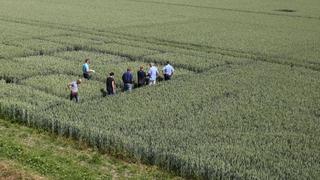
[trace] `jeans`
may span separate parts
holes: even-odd
[[[132,91],[133,84],[129,83],[124,83],[124,91],[130,91],[128,92]]]

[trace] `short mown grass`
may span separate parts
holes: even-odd
[[[0,128],[1,132],[0,141],[0,166],[1,172],[0,177],[19,179],[115,179],[182,179],[167,172],[165,172],[154,166],[147,166],[139,163],[129,162],[131,160],[126,160],[118,159],[107,154],[103,154],[89,147],[85,144],[39,130],[34,129],[6,120],[0,119]]]

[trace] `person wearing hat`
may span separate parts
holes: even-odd
[[[154,85],[156,84],[156,80],[159,74],[158,69],[154,64],[155,63],[151,63],[149,64],[150,68],[148,72],[149,80],[149,85]]]
[[[71,102],[74,98],[76,101],[77,102],[79,102],[79,97],[78,92],[79,86],[81,83],[82,82],[81,79],[76,80],[78,81],[73,81],[67,85],[68,89],[71,90],[70,97]]]
[[[173,67],[171,66],[169,61],[167,61],[166,66],[164,66],[163,70],[164,80],[167,81],[165,80],[170,80],[173,75],[174,71],[175,71]]]
[[[138,83],[138,87],[141,87],[145,85],[146,81],[146,72],[144,71],[144,67],[142,66],[140,66],[140,69],[137,73]]]
[[[95,71],[89,68],[90,60],[88,57],[86,60],[85,58],[85,62],[82,67],[83,75],[84,78],[88,80],[91,79],[91,73],[94,73]]]

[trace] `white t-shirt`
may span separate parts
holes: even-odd
[[[153,81],[155,81],[157,77],[157,76],[159,73],[157,67],[153,66],[152,66],[149,71],[150,72],[148,72],[150,76],[150,80]]]
[[[71,90],[73,93],[77,93],[78,91],[78,85],[76,81],[73,81],[71,84]]]
[[[169,64],[167,65],[163,68],[164,75],[165,74],[166,74],[170,76],[171,76],[174,71],[174,68]]]

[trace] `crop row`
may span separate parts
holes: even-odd
[[[182,7],[178,5],[180,0],[174,0],[176,5],[131,1],[95,1],[89,3],[85,0],[56,1],[50,5],[46,2],[15,0],[3,0],[0,9],[0,61],[1,65],[0,78],[5,80],[0,82],[0,115],[25,122],[30,125],[43,128],[53,132],[83,140],[100,149],[124,154],[147,163],[155,164],[178,173],[183,176],[191,176],[206,179],[317,179],[319,175],[320,154],[319,127],[320,108],[319,99],[319,72],[295,67],[300,66],[319,70],[319,19],[297,18],[286,16],[271,16],[261,13],[254,16],[250,13],[228,10],[221,11],[217,8],[203,8],[207,3],[211,6],[226,5],[223,2],[196,2],[202,4],[197,7],[191,4]],[[131,93],[120,93],[116,96],[102,98],[99,89],[104,87],[104,81],[109,71],[116,72],[117,85],[121,84],[120,77],[127,67],[136,68],[149,62],[157,62],[161,67],[167,60],[171,61],[177,70],[176,76],[171,80],[152,87],[147,86]],[[81,76],[81,66],[85,57],[93,58],[91,67],[96,70],[92,81],[86,81],[81,86],[80,93],[81,103],[70,102],[67,98],[69,92],[65,89],[66,83]],[[292,7],[299,9],[297,13],[302,17],[305,13],[315,17],[319,11],[315,8],[306,13],[307,6],[318,5],[315,0],[300,7],[300,3],[292,3]],[[283,2],[254,3],[250,1],[250,7],[258,8],[259,12],[276,5],[288,5]],[[227,5],[244,7],[246,3],[229,1]]]
[[[60,58],[53,57],[47,56],[30,56],[32,57],[21,58],[17,58],[10,60],[1,60],[2,66],[3,68],[0,76],[4,79],[15,82],[29,77],[38,75],[59,74],[72,74],[77,75],[76,70],[77,69],[81,68],[81,64],[72,63]]]
[[[84,43],[81,40],[72,38],[67,40],[76,40],[70,44],[70,42],[66,43],[66,40],[61,37],[59,37],[64,43],[56,43],[44,40],[37,39],[18,41],[12,41],[10,45],[4,46],[3,51],[5,52],[1,56],[4,58],[9,58],[19,56],[51,55],[58,52],[77,50],[85,50],[94,52],[98,53],[111,54],[115,56],[119,56],[131,61],[156,62],[161,64],[165,64],[169,60],[177,67],[179,67],[197,72],[206,70],[216,66],[222,65],[228,63],[232,63],[236,62],[241,63],[248,61],[248,60],[239,61],[238,59],[230,57],[220,55],[216,55],[212,54],[202,56],[192,55],[183,55],[176,53],[160,53],[159,51],[134,47],[132,46],[117,44],[118,43],[101,44],[97,45],[92,42],[88,44],[80,45]],[[21,54],[17,53],[17,50],[21,51]],[[10,46],[12,50],[8,49]],[[69,57],[73,59],[73,57]]]
[[[271,65],[263,63],[247,66],[220,67],[216,70],[201,74],[181,76],[172,81],[163,83],[154,88],[147,87],[140,90],[114,97],[92,100],[79,104],[64,102],[56,106],[46,105],[45,112],[41,109],[32,112],[36,124],[51,131],[87,141],[92,145],[105,150],[122,152],[139,160],[177,171],[180,175],[187,176],[191,175],[206,178],[297,178],[315,178],[319,167],[320,151],[318,117],[314,112],[320,109],[320,105],[316,98],[320,96],[318,92],[319,84],[319,73],[301,69],[292,69],[279,65]],[[12,92],[2,103],[1,108],[6,104],[15,104],[19,98],[26,102],[33,102],[25,98],[35,92],[25,91],[27,95],[18,98],[17,94],[21,94],[17,90],[24,86],[2,84],[4,87]],[[6,105],[4,109],[20,108]],[[297,82],[303,86],[296,87]],[[42,102],[41,97],[36,100]],[[48,103],[44,98],[43,103]]]
[[[85,33],[79,34],[69,31],[68,36],[58,34],[68,31],[66,30],[57,30],[57,35],[47,36],[47,37],[35,39],[30,36],[30,39],[6,41],[7,45],[18,47],[14,49],[24,49],[34,52],[32,53],[23,53],[19,56],[36,55],[48,55],[57,51],[80,50],[94,51],[116,55],[129,58],[135,61],[141,60],[147,62],[155,61],[163,64],[168,60],[172,61],[177,66],[188,69],[193,71],[202,72],[213,67],[229,63],[239,63],[238,52],[226,49],[226,50],[218,48],[218,52],[212,49],[212,47],[198,47],[192,44],[179,44],[173,42],[151,41],[144,39],[132,37],[121,34],[117,35],[118,34],[99,33],[95,34]],[[240,52],[240,57],[246,62],[247,58],[251,58],[251,54],[244,56],[242,52]],[[11,55],[7,55],[2,57],[12,57],[14,53]],[[31,26],[29,25],[21,25],[24,26]],[[231,57],[233,56],[238,58]]]
[[[249,60],[246,58],[237,58],[230,56],[221,54],[202,52],[186,49],[168,47],[163,45],[156,45],[149,43],[142,43],[130,40],[125,40],[112,37],[110,39],[108,38],[97,36],[89,36],[86,40],[82,38],[76,38],[72,36],[64,37],[49,37],[45,39],[53,42],[60,43],[71,46],[77,47],[82,50],[92,51],[104,53],[111,54],[128,58],[134,61],[155,62],[163,64],[169,60],[177,66],[183,68],[198,72],[202,72],[216,66],[232,63],[238,64],[239,63],[247,63]],[[82,43],[85,41],[91,41],[88,43]]]
[[[266,17],[264,23],[257,17],[252,19],[247,17],[250,15],[236,16],[231,14],[223,15],[214,13],[218,18],[210,17],[212,12],[207,16],[194,10],[195,19],[191,19],[189,23],[183,23],[179,24],[180,20],[163,27],[161,22],[146,27],[133,25],[126,28],[116,28],[104,30],[97,28],[89,28],[83,27],[73,24],[62,24],[52,23],[42,20],[33,20],[21,18],[5,17],[1,17],[2,22],[8,24],[15,24],[21,28],[14,29],[27,29],[24,33],[31,37],[36,27],[40,27],[39,34],[44,35],[64,34],[66,33],[72,36],[82,36],[101,41],[105,43],[113,42],[114,44],[107,48],[103,46],[94,49],[101,50],[126,55],[131,54],[123,51],[123,47],[118,45],[126,44],[125,49],[132,49],[128,45],[140,47],[142,49],[151,49],[163,52],[163,48],[169,50],[178,48],[183,51],[199,51],[203,53],[208,52],[212,54],[217,54],[237,57],[238,58],[248,58],[256,60],[289,65],[295,65],[309,68],[319,70],[319,65],[315,63],[319,55],[317,49],[319,45],[318,37],[315,28],[317,24],[313,21],[299,22],[300,26],[297,27],[294,19],[281,18],[280,20],[275,17]],[[182,31],[176,31],[177,27],[184,30]],[[267,33],[274,34],[271,38]],[[214,32],[208,31],[208,29],[214,29]],[[240,33],[242,38],[238,39]],[[237,29],[234,33],[232,29]],[[86,43],[80,46],[86,46]],[[136,49],[132,51],[140,51]],[[178,52],[175,56],[179,56]],[[54,39],[56,37],[49,37]],[[170,36],[165,35],[170,34]]]
[[[66,31],[55,29],[45,27],[41,27],[25,24],[20,24],[16,22],[13,22],[0,20],[0,27],[2,32],[0,35],[0,42],[3,43],[9,43],[13,41],[21,40],[25,40],[29,39],[42,37],[55,36],[68,33]]]
[[[41,38],[35,39],[30,35],[30,39],[14,40],[6,41],[7,45],[15,46],[19,48],[26,48],[34,53],[25,53],[22,55],[47,55],[56,51],[67,50],[82,50],[103,52],[130,58],[134,60],[138,60],[144,57],[143,60],[148,62],[153,61],[164,63],[168,58],[178,66],[195,71],[203,71],[208,69],[211,67],[223,64],[227,62],[232,62],[234,58],[229,56],[233,56],[235,52],[228,53],[223,50],[217,54],[214,50],[211,54],[210,46],[206,48],[202,47],[198,47],[188,44],[177,44],[172,46],[171,42],[162,42],[144,41],[148,39],[141,39],[119,34],[89,34],[83,33],[80,35],[69,30],[68,36],[58,34]],[[184,59],[198,59],[194,62],[185,62]],[[60,34],[68,30],[55,30]],[[3,57],[13,57],[10,54]],[[31,26],[29,25],[20,25],[23,26]]]
[[[4,79],[11,82],[16,82],[25,79],[29,77],[42,75],[61,74],[71,75],[76,76],[81,76],[82,72],[81,68],[85,58],[91,58],[92,62],[91,67],[96,70],[97,73],[93,76],[96,80],[104,82],[109,73],[113,71],[116,75],[117,83],[120,84],[121,76],[123,72],[125,72],[128,67],[132,68],[134,75],[142,64],[147,72],[149,66],[145,62],[133,61],[129,61],[125,58],[120,58],[122,57],[112,55],[82,51],[74,51],[72,52],[66,52],[56,53],[51,56],[33,56],[21,58],[15,58],[9,61],[7,60],[0,60],[2,64],[3,69],[0,73],[0,76]],[[180,75],[190,73],[190,71],[182,69],[177,68],[176,75]],[[160,71],[163,66],[159,66]]]

